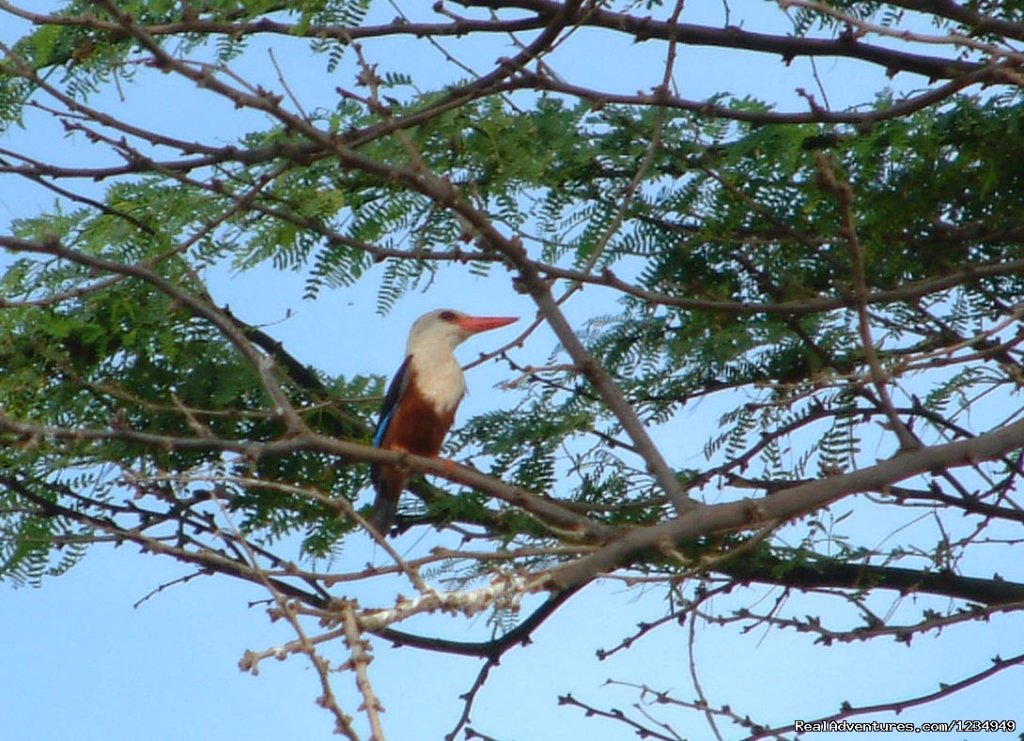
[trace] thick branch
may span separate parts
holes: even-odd
[[[780,55],[786,62],[798,57],[842,57],[861,60],[884,67],[890,75],[901,71],[916,73],[931,79],[947,79],[979,69],[982,65],[957,59],[910,53],[859,42],[851,36],[841,36],[835,39],[823,39],[758,33],[736,27],[716,28],[685,23],[672,23],[647,16],[632,15],[589,6],[570,17],[570,24],[600,28],[631,35],[638,42],[656,39],[667,41],[673,39],[682,44],[740,49]],[[466,7],[485,7],[497,10],[515,7],[548,16],[562,9],[563,4],[554,0],[517,0],[510,2],[499,0],[457,0]]]
[[[1006,581],[999,577],[983,578],[963,576],[950,572],[930,572],[896,567],[849,563],[828,559],[821,559],[790,565],[782,559],[772,559],[768,562],[764,557],[755,559],[732,559],[715,570],[740,581],[749,581],[803,589],[831,588],[872,590],[877,589],[896,590],[902,594],[917,593],[933,594],[993,606],[1024,601],[1024,583]]]
[[[638,554],[660,546],[711,533],[747,530],[774,521],[781,522],[811,512],[839,499],[858,493],[883,490],[888,486],[913,476],[968,465],[998,457],[1024,446],[1024,422],[1019,422],[968,440],[934,446],[909,452],[860,470],[798,485],[765,499],[745,499],[730,503],[704,506],[684,514],[676,520],[652,527],[627,531],[617,540],[594,554],[582,558],[551,573],[548,588],[561,589],[592,579],[601,574],[626,565]]]

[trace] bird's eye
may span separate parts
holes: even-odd
[[[440,313],[439,318],[445,321],[454,321],[457,316],[455,311],[449,310],[445,310]]]

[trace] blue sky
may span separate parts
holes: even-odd
[[[246,649],[258,650],[293,639],[288,626],[267,621],[263,606],[246,606],[267,596],[259,588],[222,578],[201,578],[156,594],[137,608],[132,605],[159,586],[190,572],[185,566],[125,548],[96,547],[77,568],[37,590],[0,587],[4,648],[0,664],[0,737],[36,741],[75,739],[331,739],[331,718],[314,704],[319,682],[304,657],[263,664],[257,678],[238,671],[237,663]],[[589,587],[538,631],[533,645],[508,653],[476,703],[473,726],[503,739],[628,738],[622,726],[556,706],[556,695],[569,692],[598,706],[630,707],[637,697],[631,689],[602,686],[608,678],[641,683],[691,699],[686,630],[665,627],[611,661],[597,662],[595,648],[611,648],[641,622],[664,614],[663,595],[610,582]],[[983,668],[988,658],[1020,644],[1018,627],[1004,617],[987,624],[952,628],[939,640],[927,635],[907,648],[894,642],[812,649],[812,638],[770,631],[739,637],[734,630],[698,628],[696,648],[703,686],[714,702],[742,710],[771,708],[763,719],[785,723],[801,711],[831,712],[840,698],[861,705],[916,693]],[[214,296],[251,323],[263,324],[299,358],[332,373],[392,372],[401,358],[407,328],[417,315],[444,304],[476,313],[533,316],[532,304],[512,289],[500,270],[485,279],[450,269],[427,292],[409,295],[386,318],[376,314],[375,274],[350,289],[327,291],[315,302],[302,301],[303,276],[263,269],[240,275],[216,268],[209,275]],[[386,706],[385,727],[393,739],[438,739],[453,726],[480,663],[468,659],[403,650],[375,640],[371,677]],[[760,92],[798,108],[797,86],[813,87],[805,62],[789,66],[728,52],[685,50],[676,68],[682,94],[698,99],[717,91]],[[104,101],[141,123],[154,122],[171,131],[198,127],[226,141],[262,124],[258,118],[190,95],[189,85],[152,73],[159,84],[129,86],[125,104]],[[577,38],[555,68],[571,80],[590,75],[627,92],[659,83],[662,57],[656,45],[609,46],[608,36],[593,32]],[[943,706],[941,719],[928,707],[901,715],[904,720],[948,720],[1019,708],[1019,678],[1012,673],[963,693]],[[13,131],[0,145],[56,153],[63,162],[82,164],[106,157],[81,140],[65,138],[45,116],[34,114],[27,130]],[[323,85],[323,59],[310,59],[282,41],[277,59],[306,107],[331,104],[335,81]],[[882,73],[862,74],[846,62],[823,62],[818,68],[834,107],[854,102],[886,82]],[[504,372],[491,364],[472,371],[460,419],[508,403],[496,385]],[[53,198],[23,184],[0,181],[0,222],[46,208]],[[370,61],[400,59],[392,68],[413,67],[451,75],[431,50],[411,57],[404,41],[366,44]],[[434,617],[409,626],[464,637],[485,638],[489,628],[484,617],[468,622]],[[607,308],[608,294],[588,288],[566,308],[571,320],[581,321]],[[335,568],[354,568],[376,555],[368,541],[358,538],[348,545]],[[452,43],[482,68],[510,47]],[[694,714],[662,715],[694,738],[710,737],[705,724]],[[352,674],[339,673],[334,688],[350,713],[358,705]],[[746,4],[747,23],[783,24],[769,4]],[[682,425],[710,426],[718,415],[713,403],[688,410]],[[276,87],[272,65],[257,49],[245,69]],[[550,333],[536,334],[526,356],[541,363],[555,345]],[[705,4],[683,15],[690,22],[721,22],[721,5]],[[485,335],[459,349],[466,361],[503,339]],[[704,439],[674,440],[679,430],[667,430],[662,439],[696,456]],[[910,613],[917,600],[882,595],[879,604]],[[415,549],[415,537],[398,540],[400,548]],[[328,656],[342,662],[347,653],[339,646]],[[394,15],[387,3],[379,4],[381,18]],[[999,567],[978,562],[979,576]],[[882,533],[892,529],[885,521],[874,523]],[[17,31],[0,29],[4,41]],[[723,722],[726,738],[737,735]]]

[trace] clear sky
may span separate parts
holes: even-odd
[[[237,663],[246,649],[259,650],[294,638],[286,624],[270,624],[262,607],[247,604],[267,598],[260,589],[225,578],[202,578],[167,589],[134,606],[157,587],[189,573],[188,567],[126,547],[97,547],[71,572],[36,589],[0,587],[0,739],[32,741],[100,740],[331,739],[331,717],[315,705],[319,682],[304,656],[263,664],[257,678],[238,671]],[[611,660],[598,662],[593,651],[612,648],[641,621],[657,619],[665,609],[660,590],[633,590],[614,582],[589,587],[538,631],[533,645],[509,652],[476,703],[473,727],[502,739],[628,739],[624,725],[584,718],[579,710],[557,707],[556,696],[569,692],[598,706],[630,707],[637,699],[632,689],[602,686],[608,678],[648,685],[692,700],[686,629],[667,626]],[[953,628],[940,638],[918,638],[910,648],[891,642],[814,649],[811,637],[764,631],[741,637],[731,630],[699,628],[695,645],[704,689],[716,704],[775,709],[762,719],[787,723],[800,710],[822,714],[835,710],[839,698],[861,705],[921,692],[983,668],[986,659],[1021,643],[1009,620],[997,618],[988,624]],[[218,268],[209,275],[214,296],[247,321],[263,325],[297,357],[331,373],[392,372],[400,360],[408,326],[420,313],[444,304],[476,313],[533,316],[533,307],[499,272],[486,279],[448,270],[426,292],[409,295],[386,317],[377,315],[374,273],[351,289],[327,291],[315,302],[302,301],[303,276],[262,269],[239,276]],[[458,695],[470,687],[480,663],[468,659],[391,648],[375,640],[371,677],[388,710],[383,721],[391,739],[438,739],[453,726],[462,710]],[[806,64],[783,65],[724,51],[686,52],[678,62],[681,93],[697,99],[723,89],[739,92],[769,91],[792,108],[800,104],[794,88],[813,85]],[[132,86],[122,109],[141,123],[156,121],[168,128],[199,126],[228,142],[258,121],[188,94],[188,86],[160,75],[161,87]],[[626,91],[654,86],[661,78],[661,57],[654,44],[611,50],[597,33],[580,41],[556,69],[572,79],[585,73],[620,82]],[[978,686],[943,704],[941,719],[927,708],[906,712],[900,719],[921,721],[976,717],[972,709],[1020,708],[1020,672]],[[68,140],[43,116],[33,115],[29,128],[0,138],[0,145],[56,152],[64,163],[85,163],[101,156],[81,140]],[[334,83],[323,85],[323,60],[283,51],[277,58],[303,101],[330,100]],[[834,107],[853,102],[885,82],[882,75],[851,77],[847,62],[825,62],[818,67]],[[459,418],[507,404],[494,384],[504,376],[492,364],[469,373],[470,392]],[[10,180],[0,182],[0,223],[47,207],[52,197]],[[410,626],[484,639],[489,631],[483,616],[470,625],[438,616]],[[608,295],[589,288],[568,306],[569,319],[580,320],[606,310]],[[339,559],[338,570],[356,567],[375,555],[368,541],[356,537]],[[696,714],[660,715],[697,740],[711,735]],[[333,686],[350,713],[358,703],[351,673],[338,673]],[[721,22],[721,5],[692,3],[683,20]],[[502,337],[483,336],[459,349],[464,361],[495,345]],[[716,417],[710,404],[687,413],[686,424],[711,425]],[[541,363],[555,344],[543,331],[533,338],[532,355]],[[372,61],[400,53],[394,41],[366,45]],[[275,82],[267,57],[254,53],[250,64]],[[495,48],[464,51],[485,68]],[[751,19],[761,18],[760,4],[745,3]],[[915,603],[888,595],[893,610]],[[337,662],[348,657],[341,646],[328,655]],[[998,564],[978,564],[981,576],[998,569]],[[427,50],[422,65],[443,65]],[[387,3],[379,3],[381,18],[395,15]],[[0,29],[0,39],[11,40],[17,28]],[[415,538],[397,541],[403,549],[415,546]],[[726,738],[739,735],[720,722]]]

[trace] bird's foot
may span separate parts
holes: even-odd
[[[443,465],[444,477],[451,479],[456,474],[456,462],[447,458],[440,458]]]

